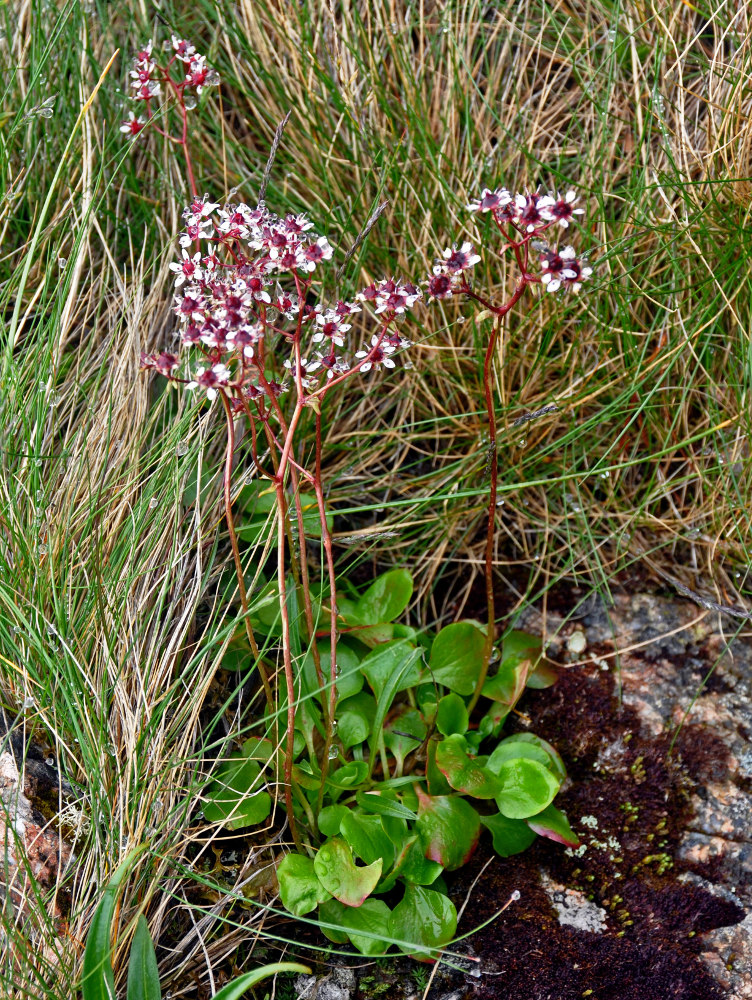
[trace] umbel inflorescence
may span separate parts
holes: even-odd
[[[548,230],[556,226],[566,229],[577,215],[583,214],[583,209],[576,208],[577,197],[573,189],[561,194],[542,195],[537,192],[512,194],[503,188],[493,190],[486,188],[479,197],[471,201],[467,207],[470,211],[490,215],[505,241],[505,249],[512,249],[521,272],[519,282],[523,286],[541,282],[548,293],[562,290],[579,291],[583,282],[592,275],[592,269],[584,258],[578,258],[572,245],[554,247],[538,238]],[[445,299],[458,294],[469,295],[490,306],[471,291],[465,273],[481,259],[469,241],[459,246],[455,245],[444,250],[442,258],[437,261],[427,285],[428,296],[435,299]],[[531,273],[531,250],[538,255],[540,274]],[[507,312],[504,305],[491,310]]]
[[[352,301],[338,300],[332,305],[310,304],[309,297],[316,269],[332,260],[333,250],[327,239],[314,232],[312,223],[305,214],[276,216],[262,204],[252,207],[242,203],[221,206],[205,197],[194,200],[184,212],[185,229],[179,238],[180,260],[170,265],[175,274],[174,312],[180,325],[180,338],[185,364],[178,354],[164,353],[143,356],[142,367],[154,369],[191,389],[203,390],[210,400],[222,389],[231,397],[235,410],[248,410],[248,404],[277,398],[292,387],[310,403],[348,375],[396,365],[393,356],[412,345],[395,327],[395,321],[422,296],[419,287],[388,278],[367,286]],[[353,354],[345,350],[352,318],[366,304],[371,305],[379,327],[368,345]],[[269,349],[270,337],[281,343],[287,356],[276,370]]]

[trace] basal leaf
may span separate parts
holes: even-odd
[[[349,806],[339,805],[337,804],[324,807],[320,812],[318,818],[318,826],[320,833],[326,837],[330,837],[339,835],[340,829],[340,824],[345,815],[349,810]]]
[[[352,810],[348,810],[341,820],[340,829],[341,834],[352,849],[354,855],[367,864],[371,864],[380,859],[382,863],[382,873],[388,872],[394,861],[394,845],[384,828],[381,817],[374,815],[364,815]]]
[[[351,848],[343,838],[332,838],[321,846],[314,859],[314,870],[324,888],[345,905],[356,907],[361,905],[377,885],[382,872],[382,861],[378,860],[365,867],[357,867],[354,861]]]
[[[277,878],[282,902],[286,909],[296,916],[301,916],[313,910],[320,904],[332,898],[330,893],[324,887],[315,872],[313,859],[303,855],[290,853],[286,855],[277,867]]]
[[[371,733],[377,707],[374,697],[362,691],[355,695],[339,702],[336,713],[337,723],[337,734],[345,750],[366,741]]]
[[[361,661],[360,668],[368,681],[378,700],[397,672],[402,671],[398,684],[394,689],[394,693],[414,686],[419,680],[418,661],[420,657],[420,650],[407,640],[403,639],[391,642],[372,651]]]
[[[519,733],[509,737],[499,743],[488,759],[487,765],[489,769],[496,773],[502,761],[518,757],[526,757],[537,761],[548,767],[560,783],[566,778],[566,770],[563,762],[559,754],[551,744],[532,733]]]
[[[339,641],[336,648],[337,685],[337,697],[341,701],[357,694],[363,688],[363,675],[360,670],[361,658],[355,650],[344,641]],[[313,695],[320,701],[329,699],[331,662],[331,642],[323,638],[318,640],[318,647],[320,663],[324,684],[323,690],[317,676],[312,650],[308,650],[302,660],[302,670],[306,692]]]
[[[137,924],[131,947],[128,966],[127,991],[127,1000],[161,1000],[161,991],[155,950],[145,917],[142,913],[138,918]]]
[[[501,781],[487,768],[480,765],[466,753],[464,737],[457,734],[448,737],[436,745],[436,765],[453,789],[476,798],[489,799],[496,797],[501,791]]]
[[[334,900],[326,907],[326,918],[328,922],[344,928],[353,946],[364,955],[371,957],[382,955],[387,951],[390,944],[382,939],[390,937],[390,922],[391,912],[386,904],[380,900],[368,898],[358,907],[348,907]]]
[[[447,626],[440,631],[432,644],[429,662],[430,671],[436,683],[441,684],[460,695],[467,696],[472,695],[482,667],[485,636],[478,626],[470,622],[457,622]]]
[[[418,790],[419,805],[417,827],[423,848],[425,857],[438,863],[448,870],[457,869],[467,862],[476,847],[480,831],[480,816],[471,805],[458,796],[430,796]]]
[[[572,829],[565,814],[554,806],[550,804],[545,810],[527,819],[527,824],[535,833],[569,847],[575,848],[580,845],[580,841]]]
[[[413,884],[407,884],[403,900],[393,909],[390,924],[390,936],[402,942],[399,946],[401,950],[415,958],[422,960],[430,960],[437,958],[437,950],[447,945],[454,935],[457,924],[457,914],[454,906],[447,896],[440,892]]]
[[[214,780],[207,787],[203,809],[205,818],[211,822],[222,823],[232,830],[261,823],[267,818],[271,810],[272,798],[264,789],[264,781],[260,777],[260,768],[257,761],[249,759],[242,755],[236,755],[218,765]]]
[[[524,819],[539,813],[549,805],[559,790],[560,783],[544,764],[528,758],[514,758],[502,762],[496,770],[501,783],[501,790],[496,800],[500,812],[509,818]]]
[[[413,708],[407,707],[398,715],[392,718],[390,722],[383,731],[385,747],[393,754],[397,762],[398,774],[403,770],[405,757],[420,746],[427,732],[426,726],[419,712]]]
[[[502,857],[508,857],[523,852],[535,841],[535,833],[523,819],[511,819],[499,813],[493,815],[480,817],[482,824],[491,832],[494,850]]]
[[[383,574],[377,578],[365,592],[354,603],[343,606],[343,614],[348,624],[359,625],[375,625],[394,621],[408,606],[413,590],[412,576],[406,569],[396,569]]]
[[[447,737],[456,734],[465,734],[469,724],[469,718],[466,703],[458,694],[453,692],[441,698],[438,704],[436,723],[438,729],[441,734]]]
[[[337,789],[346,790],[354,788],[363,783],[367,776],[368,770],[368,765],[363,761],[350,761],[330,774],[327,780],[327,783]]]

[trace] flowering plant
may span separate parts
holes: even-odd
[[[440,300],[460,295],[475,301],[491,314],[494,320],[484,359],[483,381],[489,432],[490,483],[485,558],[485,576],[487,611],[487,626],[483,663],[469,707],[474,708],[483,690],[492,656],[496,621],[493,570],[493,551],[498,485],[497,430],[492,381],[492,363],[502,320],[520,300],[528,287],[540,284],[550,293],[571,291],[576,294],[593,272],[585,257],[578,258],[572,245],[552,246],[540,238],[555,226],[565,229],[585,210],[576,207],[577,197],[574,189],[562,194],[541,195],[537,191],[512,194],[505,188],[486,189],[466,206],[471,212],[490,215],[504,242],[501,250],[512,250],[519,272],[514,293],[505,301],[495,304],[472,288],[469,279],[471,268],[482,260],[469,241],[446,249],[435,264],[427,284],[427,293],[430,299]],[[531,251],[538,255],[539,273],[535,272]]]
[[[525,849],[537,834],[577,845],[565,816],[552,804],[566,773],[555,748],[528,733],[502,738],[501,729],[527,685],[545,686],[554,680],[538,641],[519,632],[506,636],[495,674],[487,677],[496,628],[488,551],[489,623],[457,622],[429,635],[395,622],[412,598],[412,577],[403,569],[382,575],[363,593],[338,594],[331,529],[322,483],[323,412],[328,393],[359,375],[392,368],[410,345],[399,323],[424,294],[418,286],[394,277],[373,281],[351,300],[321,301],[319,272],[333,261],[334,249],[305,214],[274,215],[263,198],[284,122],[279,126],[256,204],[223,203],[197,193],[187,140],[191,91],[218,82],[191,44],[173,36],[165,66],[145,47],[131,72],[136,99],[146,107],[146,118],[131,116],[121,129],[136,137],[155,116],[154,103],[166,92],[177,102],[181,133],[159,132],[184,147],[190,195],[173,270],[179,349],[142,354],[142,366],[197,394],[211,407],[218,399],[225,417],[224,505],[246,637],[232,640],[250,646],[266,697],[270,738],[247,740],[240,753],[219,764],[206,792],[204,816],[232,827],[260,824],[271,812],[270,784],[282,785],[291,835],[300,853],[287,856],[277,869],[282,901],[297,916],[318,908],[320,919],[366,954],[382,954],[390,937],[418,958],[433,958],[453,935],[458,914],[439,886],[441,873],[465,863],[485,826],[503,857]],[[445,250],[427,283],[427,295],[438,300],[461,294],[479,302],[497,318],[485,361],[486,397],[495,448],[490,362],[499,323],[530,284],[576,290],[590,270],[571,250],[540,247],[542,276],[529,270],[530,239],[556,224],[566,227],[579,210],[570,191],[562,198],[485,191],[472,208],[491,213],[523,271],[512,298],[498,307],[472,289],[468,274],[481,259],[469,241]],[[266,548],[276,552],[276,583],[250,605],[239,542],[255,537],[255,512],[274,512],[277,537]],[[237,420],[248,426],[253,468],[251,519],[236,529],[233,506],[240,496],[233,483]],[[319,588],[310,581],[305,538],[321,538],[327,583]],[[298,597],[307,651],[293,655],[291,598]],[[367,343],[354,353],[348,349],[348,336],[370,315]],[[405,894],[394,909],[372,896],[389,892],[400,882]],[[307,410],[316,426],[312,450],[301,439]],[[470,718],[481,694],[491,704],[479,721]],[[491,539],[497,482],[494,463],[488,533]],[[356,241],[356,248],[379,216],[376,212]],[[276,729],[280,713],[287,719],[284,737]],[[483,741],[494,740],[490,753],[480,754]],[[276,606],[271,617],[265,612],[268,596]],[[279,660],[285,686],[276,684]]]

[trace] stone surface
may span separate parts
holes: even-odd
[[[691,724],[717,747],[719,760],[725,752],[725,762],[710,763],[707,777],[691,796],[692,813],[677,858],[697,873],[706,889],[752,908],[752,661],[752,638],[731,638],[738,624],[714,611],[705,610],[679,596],[658,596],[651,594],[619,594],[611,607],[594,598],[574,620],[528,609],[520,626],[543,635],[551,658],[562,665],[586,661],[612,672],[620,686],[623,703],[636,709],[643,732],[655,737]],[[740,924],[707,932],[702,937],[702,960],[728,994],[729,1000],[752,999],[752,914]],[[619,745],[603,749],[604,765],[612,765],[619,754]]]

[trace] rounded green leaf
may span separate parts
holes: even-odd
[[[476,798],[485,799],[495,798],[501,791],[501,782],[491,770],[479,764],[465,752],[465,741],[461,735],[453,735],[438,743],[436,747],[436,765],[453,789]]]
[[[423,848],[425,857],[438,863],[448,870],[457,869],[467,862],[476,847],[480,831],[480,817],[474,808],[462,798],[455,796],[430,796],[418,790],[419,804],[418,819],[416,824]]]
[[[494,749],[487,762],[487,767],[495,773],[502,761],[516,757],[526,757],[538,761],[548,767],[560,783],[566,778],[566,769],[560,756],[554,747],[546,741],[532,733],[518,733],[506,738]]]
[[[341,819],[340,830],[341,834],[350,846],[355,856],[367,864],[371,864],[380,859],[382,863],[382,871],[387,872],[391,867],[394,861],[394,845],[384,828],[381,817],[374,815],[364,815],[349,809]]]
[[[235,755],[218,766],[214,780],[207,787],[203,809],[204,815],[208,821],[222,823],[232,830],[260,823],[268,817],[272,803],[271,796],[264,790],[264,780],[259,778],[260,768],[258,763],[241,755]]]
[[[482,631],[472,622],[457,622],[447,626],[440,631],[432,644],[429,662],[430,671],[436,683],[441,684],[460,695],[469,696],[473,694],[482,667],[485,637]]]
[[[525,758],[514,758],[502,762],[496,770],[501,783],[501,790],[496,800],[501,813],[510,818],[524,819],[540,812],[550,804],[559,790],[560,783],[547,767],[538,761]]]
[[[446,946],[451,940],[456,930],[457,922],[457,912],[452,902],[443,893],[417,885],[407,884],[403,899],[393,910],[390,922],[390,936],[400,941],[399,948],[408,955],[423,960],[437,958],[436,950]]]
[[[357,694],[363,688],[363,675],[360,670],[361,658],[346,642],[339,642],[336,647],[337,687],[337,696],[341,701]],[[318,644],[320,663],[324,684],[323,691],[318,680],[312,650],[307,651],[302,663],[302,672],[307,692],[314,695],[319,701],[325,700],[328,702],[330,687],[331,655],[331,642],[327,639],[319,639]]]
[[[371,695],[363,691],[340,702],[337,707],[336,715],[337,725],[337,735],[343,746],[346,749],[366,741],[371,733],[377,707],[375,700]]]
[[[572,829],[565,814],[554,806],[550,805],[541,812],[531,817],[526,821],[528,826],[537,834],[570,847],[575,848],[580,845],[580,841]]]
[[[327,837],[337,836],[340,831],[340,823],[349,810],[347,806],[341,805],[331,805],[323,808],[320,812],[318,818],[318,826],[320,833]]]
[[[368,771],[368,765],[363,761],[351,761],[334,771],[327,780],[327,783],[337,789],[346,790],[356,787],[361,784],[366,779]]]
[[[365,956],[382,956],[389,948],[389,942],[382,940],[390,936],[390,923],[391,911],[383,901],[375,899],[366,899],[360,907],[348,907],[334,900],[326,908],[326,916],[327,922],[335,924],[346,932],[353,946]]]
[[[404,766],[404,761],[408,754],[420,747],[426,735],[427,729],[425,723],[417,710],[408,707],[390,721],[383,731],[384,743],[386,747],[394,756],[398,764],[398,773],[401,773]]]
[[[528,848],[536,838],[536,834],[524,820],[518,819],[511,819],[499,813],[490,816],[481,816],[481,822],[491,832],[494,850],[502,857],[508,857],[520,853]]]
[[[382,872],[383,863],[380,859],[365,867],[357,867],[354,862],[351,848],[343,838],[333,838],[323,844],[314,858],[314,869],[321,883],[328,892],[345,905],[356,907],[361,905],[377,885]]]
[[[316,874],[313,859],[299,854],[287,854],[279,864],[277,870],[277,878],[282,902],[287,910],[297,916],[301,916],[315,909],[319,904],[331,899],[331,893],[324,888]]]
[[[391,680],[402,670],[401,675],[393,694],[414,686],[420,678],[418,663],[420,652],[409,640],[402,639],[390,642],[373,650],[359,664],[378,700],[387,688]]]
[[[447,736],[466,733],[469,723],[469,718],[466,703],[458,694],[452,692],[439,700],[436,721],[437,728],[442,735]]]
[[[353,603],[347,602],[342,609],[346,622],[355,625],[373,625],[394,621],[407,607],[412,596],[413,582],[411,574],[405,569],[396,569],[383,574],[377,578],[365,592]]]

